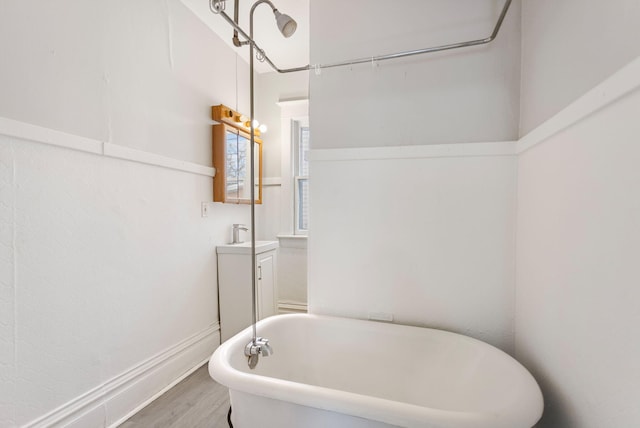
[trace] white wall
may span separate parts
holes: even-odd
[[[55,3],[44,4],[11,0],[3,2],[0,20],[0,46],[2,51],[0,116],[99,140],[131,147],[205,165],[211,165],[210,106],[221,103],[248,112],[248,65],[239,59],[236,65],[236,55],[179,1],[88,2],[79,0],[65,0]]]
[[[308,99],[309,93],[309,71],[281,74],[275,72],[261,74],[256,77],[255,87],[256,93],[256,117],[269,126],[268,132],[263,135],[265,143],[263,150],[265,151],[265,177],[280,177],[282,173],[281,164],[282,152],[291,150],[288,144],[291,138],[287,135],[282,135],[281,123],[282,109],[276,105],[282,101]]]
[[[637,426],[640,421],[640,410],[637,405],[640,394],[640,345],[636,328],[640,323],[640,314],[637,303],[640,299],[638,260],[640,253],[640,194],[637,187],[640,182],[640,149],[637,144],[640,134],[637,116],[640,109],[640,92],[636,91],[521,155],[519,162],[517,256],[516,355],[532,372],[541,385],[547,406],[540,427],[624,427]]]
[[[255,80],[256,102],[256,117],[263,123],[268,124],[268,132],[263,135],[264,176],[268,185],[263,188],[264,200],[262,205],[257,210],[258,232],[260,240],[275,240],[278,234],[292,234],[292,224],[286,226],[286,221],[290,216],[289,209],[293,212],[293,202],[289,200],[292,196],[287,193],[293,181],[292,174],[287,167],[282,165],[283,155],[286,159],[291,151],[290,137],[288,125],[283,128],[282,115],[282,109],[276,104],[286,100],[308,98],[309,73],[303,72],[280,74],[274,72],[257,75]]]
[[[514,231],[516,161],[514,156],[480,155],[476,150],[484,144],[468,146],[456,155],[441,146],[431,146],[435,151],[387,150],[363,150],[315,152],[312,164],[311,195],[311,225],[309,244],[309,312],[362,318],[375,317],[380,313],[392,315],[394,321],[402,324],[423,325],[464,333],[488,342],[509,352],[513,351]]]
[[[15,355],[15,318],[15,274],[14,269],[15,251],[13,247],[14,235],[13,226],[15,218],[12,190],[14,172],[11,149],[8,145],[0,144],[0,280],[0,382],[3,386],[0,390],[0,426],[5,427],[14,425]]]
[[[278,262],[278,312],[304,312],[307,308],[307,236],[294,235],[294,154],[293,122],[303,120],[308,123],[308,72],[298,76],[298,81],[306,83],[300,97],[290,92],[284,94],[278,103],[279,109],[280,161],[279,165],[281,179],[278,188],[280,199],[280,207],[272,206],[272,215],[266,217],[272,218],[272,228],[278,231],[277,235],[280,246]],[[290,86],[281,84],[291,79],[275,75],[276,79],[268,79],[272,82],[278,82],[282,89]],[[276,121],[275,115],[272,120]],[[281,90],[275,93],[282,93]],[[277,215],[274,215],[277,208]]]
[[[597,84],[640,55],[640,3],[636,0],[595,1],[567,0],[559,2],[552,0],[525,0],[522,7],[522,58],[521,119],[520,136],[525,135],[550,117],[557,113]]]
[[[215,245],[225,241],[228,224],[247,215],[242,208],[211,205],[210,218],[201,218],[199,203],[211,193],[211,177],[114,159],[0,136],[4,169],[2,199],[12,208],[3,212],[3,245],[11,255],[6,272],[10,276],[3,281],[3,301],[12,304],[2,315],[2,324],[12,332],[11,341],[5,344],[11,351],[9,365],[2,365],[2,378],[9,381],[8,409],[1,426],[23,425],[117,377],[195,334],[202,333],[218,322]],[[213,333],[203,339],[198,355],[188,357],[155,390],[145,391],[152,394],[208,356],[220,338]],[[107,407],[100,412],[110,424],[125,415]],[[137,395],[125,410],[130,411],[150,395]]]
[[[311,72],[311,121],[314,148],[393,146],[515,140],[518,136],[520,67],[520,2],[516,0],[512,5],[498,37],[491,45],[378,63],[323,70],[319,76]],[[500,0],[406,0],[391,3],[383,0],[359,0],[346,2],[337,0],[311,1],[311,64],[346,60],[483,38],[490,35],[504,3]]]
[[[520,155],[518,169],[516,355],[532,372],[541,385],[545,399],[545,413],[539,427],[615,427],[639,426],[640,414],[637,404],[640,397],[640,348],[635,327],[640,323],[637,259],[640,254],[640,200],[638,192],[640,151],[637,144],[640,134],[637,115],[640,110],[639,73],[640,4],[636,1],[592,2],[525,1],[523,8],[523,48],[521,132],[528,141],[543,128],[563,122],[561,118],[581,113],[581,120]],[[625,96],[593,113],[583,108],[628,91]],[[558,115],[551,116],[588,91],[587,95]],[[530,130],[548,119],[541,127],[528,134]]]
[[[307,311],[308,294],[308,270],[307,237],[280,236],[279,240],[278,267],[278,308],[280,313],[299,312],[303,312]]]
[[[288,74],[267,73],[257,77],[257,111],[262,121],[269,124],[269,131],[265,135],[265,175],[277,184],[264,187],[265,201],[258,211],[258,229],[261,239],[273,240],[279,237],[293,235],[293,214],[294,210],[291,126],[291,121],[296,118],[308,117],[308,100],[308,92],[309,76],[308,71]],[[306,236],[295,238],[279,238],[278,277],[278,304],[280,312],[304,311],[307,303],[307,253]],[[276,102],[280,107],[272,109]]]
[[[640,97],[637,89],[603,109],[594,111],[581,104],[559,120],[553,115],[638,56],[638,2],[620,0],[601,5],[578,2],[525,1],[523,15],[521,134],[528,134],[518,146],[529,149],[518,157],[517,166],[498,168],[484,157],[485,169],[506,174],[490,180],[476,159],[408,159],[401,149],[384,148],[394,159],[371,158],[363,151],[316,152],[312,170],[312,233],[310,239],[310,311],[365,317],[371,312],[393,313],[397,321],[436,325],[470,334],[513,351],[513,339],[501,333],[515,330],[515,355],[532,371],[544,391],[546,407],[541,427],[572,427],[637,426],[640,419],[637,403],[640,396],[639,348],[635,326],[639,325],[637,260],[640,253],[638,148]],[[422,90],[430,84],[446,88],[455,72],[441,73],[440,83],[422,70],[423,82],[413,81],[410,90],[401,86],[405,74],[388,72],[381,63],[380,68],[359,68],[311,77],[311,107],[315,149],[324,148],[432,143],[438,130],[454,141],[466,141],[465,131],[489,139],[505,139],[502,126],[510,127],[515,116],[496,115],[508,124],[497,126],[488,134],[466,115],[456,120],[424,113],[441,93]],[[313,2],[312,62],[327,59],[331,46],[339,53],[347,50],[353,40],[343,37],[338,15],[328,28],[331,2]],[[375,10],[367,26],[354,14],[345,14],[351,32],[365,31],[372,47],[394,38],[375,20]],[[577,112],[579,121],[531,148],[529,134],[547,134],[546,124],[556,125]],[[470,97],[491,86],[491,79],[467,85],[459,78],[455,87]],[[589,99],[608,99],[620,89],[616,81],[607,88],[595,88]],[[517,235],[517,288],[513,280],[514,246],[504,243]],[[508,200],[516,204],[516,189],[499,188],[497,184],[515,186],[517,170],[517,216],[509,212]],[[441,60],[452,68],[459,59],[455,54]],[[485,215],[490,206],[501,209],[502,217]],[[424,136],[406,123],[425,127]],[[489,251],[481,247],[482,232],[494,231],[483,238]],[[489,258],[482,271],[477,256]],[[479,289],[469,289],[470,272]],[[444,101],[461,99],[453,90]],[[471,246],[463,243],[466,225]],[[408,111],[408,121],[399,115]],[[442,217],[440,226],[432,219]],[[419,61],[410,65],[420,70]]]
[[[2,2],[0,16],[0,129],[0,268],[0,427],[23,425],[40,418],[38,424],[48,426],[78,417],[78,426],[100,426],[114,422],[212,353],[218,339],[215,246],[229,241],[231,223],[250,221],[247,207],[211,204],[208,218],[200,217],[200,203],[212,200],[212,179],[200,165],[211,166],[210,105],[221,103],[247,110],[247,66],[177,0],[99,3],[67,0],[52,5],[17,1]],[[186,166],[195,173],[103,156],[108,150],[123,151],[133,148],[152,153],[126,152],[167,164]],[[37,142],[71,146],[74,150]],[[13,127],[30,132],[8,132]]]
[[[519,120],[520,4],[515,0],[496,42],[486,46],[376,64],[325,70],[310,77],[312,149],[337,149],[331,161],[313,161],[310,174],[311,196],[309,251],[309,311],[367,318],[371,312],[390,313],[396,322],[441,327],[478,337],[511,352],[513,348],[514,238],[515,158],[496,155],[478,157],[475,149],[442,156],[448,143],[511,141],[517,137]],[[392,4],[381,1],[322,1],[311,1],[311,63],[323,63],[488,37],[504,4],[500,1],[405,1]],[[383,150],[373,161],[364,147],[377,147]],[[419,154],[433,144],[440,156]],[[419,145],[415,158],[410,149]],[[339,148],[352,148],[353,152],[341,152]]]

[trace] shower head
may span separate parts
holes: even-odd
[[[287,38],[294,34],[297,28],[297,24],[295,20],[288,15],[280,13],[277,9],[273,9],[278,27],[283,36]]]

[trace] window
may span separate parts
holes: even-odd
[[[295,100],[281,101],[278,105],[281,109],[282,150],[281,175],[282,179],[281,188],[281,236],[288,236],[298,238],[290,242],[306,243],[306,236],[310,227],[309,208],[310,185],[308,178],[310,166],[308,161],[311,143],[311,136],[309,124],[309,117],[308,100]]]
[[[309,183],[308,179],[309,167],[308,156],[310,144],[310,136],[308,120],[293,121],[293,127],[294,181],[294,234],[306,234],[308,230],[309,192]]]

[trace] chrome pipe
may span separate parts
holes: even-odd
[[[490,36],[480,39],[450,44],[420,49],[404,51],[384,55],[361,58],[326,64],[306,65],[305,66],[283,69],[278,68],[266,54],[264,50],[260,49],[253,39],[254,38],[249,36],[222,11],[219,14],[233,26],[247,41],[245,42],[262,52],[264,59],[273,69],[279,73],[285,73],[332,68],[344,66],[350,66],[365,63],[372,63],[389,60],[455,49],[482,45],[492,42],[497,36],[512,2],[512,0],[506,0],[499,17]]]
[[[256,8],[259,4],[266,3],[271,7],[272,11],[277,9],[276,8],[273,3],[269,0],[257,0],[252,6],[250,10],[250,17],[252,17],[254,12]],[[252,36],[253,32],[252,27],[252,21],[250,24],[250,32],[251,38],[253,38]]]
[[[362,58],[326,64],[312,65],[306,66],[307,69],[323,69],[344,66],[348,66],[365,63],[372,63],[389,60],[424,54],[438,52],[467,47],[477,46],[490,43],[496,38],[502,25],[508,10],[513,0],[506,0],[496,24],[490,36],[486,38],[426,48],[399,52],[385,55]],[[279,73],[295,72],[305,68],[303,67],[282,70],[276,69]]]
[[[268,346],[268,352],[265,356],[271,355],[272,349],[268,344],[268,340],[257,337],[257,328],[256,265],[255,261],[256,257],[256,231],[255,208],[255,132],[254,124],[255,114],[254,67],[254,49],[258,49],[261,52],[265,52],[258,47],[253,38],[253,14],[256,6],[262,3],[268,3],[272,9],[276,9],[269,0],[258,0],[252,7],[250,13],[250,33],[248,36],[241,27],[224,12],[224,8],[220,8],[216,9],[211,7],[212,11],[220,15],[242,35],[247,41],[240,44],[249,44],[250,52],[250,139],[250,205],[251,227],[251,274],[252,282],[251,286],[252,298],[252,337],[251,342],[245,347],[245,354],[248,358],[249,367],[252,369],[257,365],[259,357],[264,346]]]
[[[224,18],[245,40],[243,41],[239,41],[240,45],[248,45],[253,46],[253,48],[260,52],[264,52],[252,38],[237,24],[224,11],[220,11],[218,14]],[[280,70],[265,54],[264,59],[275,71],[286,72],[286,70]],[[306,66],[306,68],[300,67],[300,70],[294,70],[297,71],[308,70],[310,66]]]
[[[309,67],[315,69],[323,69],[367,63],[374,63],[389,60],[424,54],[437,52],[459,48],[475,46],[488,43],[488,39],[481,39],[472,41],[457,43],[435,47],[401,52],[379,56],[366,57],[334,63],[324,64],[317,66]]]
[[[234,21],[237,25],[239,22],[239,0],[235,0],[234,5]],[[234,46],[239,47],[241,46],[241,43],[238,37],[238,30],[234,28],[233,37],[232,39]]]
[[[250,174],[251,176],[250,181],[251,189],[250,193],[251,221],[251,238],[252,292],[252,340],[249,349],[256,348],[255,354],[252,353],[246,354],[249,359],[249,366],[252,370],[258,363],[258,356],[261,352],[261,347],[258,342],[257,331],[257,318],[256,261],[256,230],[255,207],[255,133],[254,125],[255,113],[254,74],[254,54],[255,42],[253,42],[253,20],[254,12],[257,6],[263,3],[269,4],[272,10],[276,8],[269,0],[259,0],[255,2],[250,11],[250,34],[248,40],[251,40],[250,47]]]
[[[254,120],[255,118],[254,109],[254,45],[252,42],[250,45],[250,176],[251,174],[250,183],[251,188],[250,195],[251,237],[251,254],[252,276],[252,343],[255,347],[257,340],[257,302],[256,291],[256,238],[255,227],[256,223],[255,218],[255,138]],[[250,35],[249,40],[253,41],[253,13],[255,6],[251,9],[250,20]],[[254,359],[249,355],[249,366],[255,367],[258,358],[256,353]]]
[[[488,42],[492,41],[496,38],[504,20],[512,0],[507,0],[502,10],[498,20],[494,28],[494,30],[489,38]]]
[[[492,33],[489,37],[481,39],[415,50],[405,51],[379,56],[349,60],[335,63],[310,65],[285,69],[279,69],[256,43],[253,37],[253,15],[256,8],[259,4],[266,3],[275,11],[275,7],[270,0],[259,0],[254,3],[250,12],[250,32],[248,36],[237,23],[237,6],[236,8],[236,20],[231,19],[224,11],[224,0],[209,0],[209,6],[212,12],[220,15],[240,34],[247,40],[241,41],[234,36],[234,45],[241,46],[248,43],[250,50],[250,179],[251,189],[250,193],[251,219],[252,291],[252,339],[245,349],[245,354],[248,358],[249,368],[254,369],[264,346],[264,355],[268,356],[272,351],[267,339],[257,338],[256,262],[255,184],[255,139],[254,118],[255,114],[254,71],[254,49],[259,52],[261,61],[266,61],[276,71],[280,73],[286,73],[353,65],[357,64],[382,61],[460,48],[482,45],[492,42],[498,34],[512,1],[506,0],[500,15]]]

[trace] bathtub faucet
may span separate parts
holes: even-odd
[[[269,344],[269,340],[261,337],[257,337],[254,342],[254,339],[246,345],[244,353],[248,358],[249,369],[254,369],[258,363],[259,358],[260,354],[266,357],[269,356],[273,353],[273,349]]]

